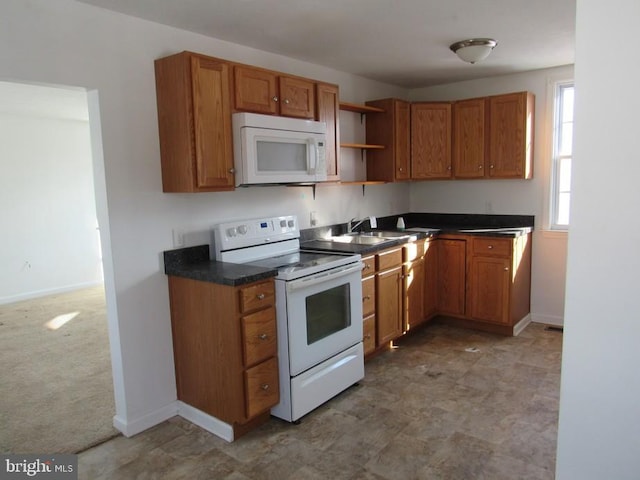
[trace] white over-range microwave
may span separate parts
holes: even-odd
[[[282,184],[313,183],[327,180],[327,175],[325,151],[326,145],[326,124],[323,122],[249,113],[234,113],[233,118],[233,137],[236,186],[242,186],[262,184]]]

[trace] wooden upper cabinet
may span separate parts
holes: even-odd
[[[277,114],[279,110],[277,77],[275,73],[265,70],[244,66],[235,65],[234,70],[235,104],[235,109],[267,114]]]
[[[234,67],[235,109],[237,110],[302,118],[315,118],[315,85],[313,81],[301,78],[282,75],[275,72],[255,67],[236,65]]]
[[[367,181],[386,181],[391,182],[409,180],[411,175],[410,168],[410,104],[402,100],[390,98],[366,102],[366,105],[383,109],[384,112],[368,114],[366,120],[366,144],[383,145],[385,149],[374,149],[367,151]]]
[[[451,103],[420,103],[411,104],[411,179],[427,179],[450,178],[452,174],[451,155]]]
[[[335,181],[339,180],[339,147],[340,143],[339,122],[339,90],[337,85],[322,83],[316,84],[316,118],[318,121],[325,122],[327,126],[326,152],[327,178],[328,181]]]
[[[294,77],[280,76],[279,79],[280,105],[280,114],[284,116],[315,119],[315,82]]]
[[[234,188],[230,93],[230,66],[226,61],[186,52],[155,61],[156,87],[163,188],[163,192],[192,192],[230,190]]]
[[[489,97],[489,152],[488,159],[489,171],[488,176],[492,178],[519,178],[530,179],[533,175],[533,143],[534,121],[534,95],[527,92],[509,94]]]
[[[481,178],[485,176],[485,106],[486,100],[481,98],[454,102],[453,108],[453,177],[458,178]]]

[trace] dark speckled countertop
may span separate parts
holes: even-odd
[[[165,274],[209,282],[232,286],[242,285],[277,276],[277,270],[255,266],[214,261],[209,259],[209,245],[200,245],[202,246],[191,247],[167,251],[164,252]]]
[[[447,234],[501,237],[513,238],[533,232],[534,216],[512,215],[446,214],[416,213],[378,218],[378,230],[398,231],[395,226],[398,217],[403,216],[406,226],[404,232],[412,236],[395,239],[372,245],[342,243],[325,240],[327,236],[340,235],[346,232],[346,225],[342,224],[301,230],[301,247],[305,249],[339,253],[369,254],[418,239]],[[164,251],[165,274],[232,286],[242,285],[277,276],[277,270],[248,265],[219,262],[210,259],[208,245]],[[371,230],[368,221],[363,224],[364,230]]]

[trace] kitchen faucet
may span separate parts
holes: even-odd
[[[376,228],[377,226],[376,217],[372,216],[370,216],[358,221],[354,224],[352,223],[358,219],[355,217],[349,220],[347,224],[347,232],[352,234],[354,230],[368,219],[370,223],[371,228]]]

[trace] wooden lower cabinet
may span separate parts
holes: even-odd
[[[465,311],[466,258],[466,241],[463,239],[440,239],[438,242],[438,313],[445,315],[464,315]]]
[[[237,437],[248,430],[246,426],[265,413],[268,420],[268,410],[279,402],[279,392],[275,300],[275,285],[273,279],[242,286],[234,287],[173,276],[169,276],[169,288],[171,307],[171,317],[177,390],[179,400],[232,426]]]
[[[430,240],[425,242],[424,263],[425,276],[424,277],[424,305],[423,309],[425,317],[430,318],[436,314],[438,309],[438,250],[439,240]]]
[[[407,331],[413,328],[427,320],[425,312],[425,262],[424,255],[420,257],[404,264],[404,269],[405,321],[404,330]]]
[[[377,345],[380,346],[401,336],[403,332],[403,300],[404,290],[403,286],[402,247],[397,247],[380,252],[376,256],[376,331]]]
[[[474,320],[509,326],[513,326],[528,314],[530,309],[531,243],[531,234],[514,238],[471,237],[469,241],[470,246],[469,250],[467,292],[467,316]]]

